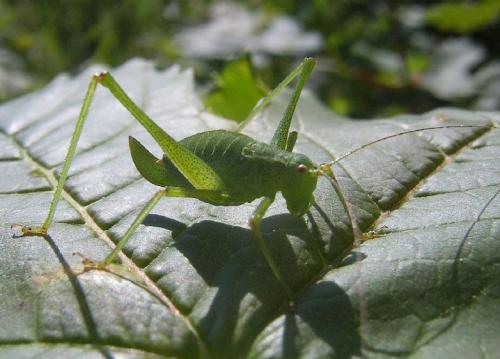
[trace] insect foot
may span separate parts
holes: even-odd
[[[378,238],[383,236],[385,234],[388,227],[387,226],[383,226],[383,227],[373,230],[371,230],[363,234],[361,238],[362,241],[365,241]]]
[[[104,71],[94,74],[93,78],[99,82],[102,82],[108,75],[109,74],[108,71]]]
[[[102,270],[107,271],[107,263],[103,262],[98,262],[90,259],[79,252],[75,252],[72,254],[82,258],[82,263],[84,267],[82,271],[80,274],[93,270]]]
[[[47,234],[47,230],[44,226],[36,227],[28,226],[20,224],[12,224],[10,229],[19,228],[21,232],[21,234],[19,235],[15,235],[12,237],[17,238],[28,236],[39,236],[43,237]]]

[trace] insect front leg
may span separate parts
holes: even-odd
[[[269,248],[263,238],[261,227],[261,223],[264,216],[270,206],[273,202],[274,198],[265,197],[260,203],[254,212],[249,222],[256,241],[257,246],[265,258],[271,270],[285,292],[289,300],[293,300],[293,295],[291,291],[285,281],[271,253]]]
[[[318,173],[328,179],[332,185],[348,217],[352,231],[354,243],[359,244],[361,240],[360,230],[358,226],[351,206],[344,194],[332,170],[331,165],[327,164],[319,165]]]
[[[315,60],[307,57],[301,65],[300,76],[291,97],[290,101],[282,118],[278,125],[271,141],[271,143],[284,150],[289,144],[293,144],[290,146],[292,149],[296,140],[296,136],[289,141],[289,131],[294,112],[305,84],[310,76],[315,65]]]
[[[238,133],[252,120],[254,116],[267,106],[272,100],[276,96],[288,86],[296,77],[300,75],[303,80],[299,80],[298,85],[296,86],[300,87],[299,94],[313,69],[315,65],[316,61],[312,58],[305,58],[299,65],[266,96],[257,103],[252,110],[245,120],[241,122],[237,128]],[[293,96],[291,102],[294,102]],[[292,112],[293,115],[293,109]]]
[[[297,140],[298,136],[298,132],[297,131],[293,131],[289,133],[287,140],[286,147],[285,146],[286,151],[291,152],[292,152]]]

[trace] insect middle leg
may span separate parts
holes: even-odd
[[[265,197],[260,203],[255,210],[249,222],[251,228],[256,242],[257,246],[265,258],[273,274],[280,284],[281,285],[289,300],[293,300],[293,294],[289,287],[286,283],[271,253],[269,248],[263,238],[261,227],[261,223],[264,216],[270,206],[273,202],[274,198]]]

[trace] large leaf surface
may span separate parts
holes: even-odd
[[[44,89],[0,106],[0,302],[0,357],[131,357],[156,356],[224,358],[373,357],[409,355],[415,357],[494,357],[498,352],[500,312],[500,160],[500,131],[491,127],[500,117],[494,113],[474,113],[448,109],[422,115],[370,121],[353,121],[336,117],[308,95],[302,98],[295,124],[300,133],[296,149],[320,164],[369,141],[408,129],[456,124],[476,124],[484,127],[437,130],[405,135],[373,145],[345,159],[334,170],[361,229],[370,240],[355,247],[349,219],[328,181],[321,179],[315,194],[317,203],[303,219],[292,218],[280,196],[263,222],[264,234],[297,300],[292,310],[255,245],[246,222],[258,202],[236,207],[216,207],[191,199],[163,198],[126,246],[121,264],[113,264],[109,271],[91,271],[80,274],[83,266],[74,251],[96,260],[103,259],[112,244],[120,238],[156,188],[139,177],[128,154],[127,135],[132,134],[159,156],[158,147],[107,92],[99,88],[65,190],[47,239],[36,237],[13,238],[12,223],[40,224],[46,216],[54,182],[61,165],[90,75],[98,69],[94,68],[75,78],[59,77]],[[202,131],[219,128],[233,129],[235,124],[205,113],[195,92],[191,73],[174,67],[159,73],[148,63],[135,59],[113,72],[118,80],[151,117],[177,139]],[[249,124],[245,132],[262,140],[269,140],[283,111],[285,97]]]

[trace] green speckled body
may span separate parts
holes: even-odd
[[[225,204],[230,205],[236,205],[252,201],[257,198],[266,197],[273,198],[276,193],[281,191],[287,200],[307,202],[299,205],[301,213],[306,210],[301,208],[309,207],[313,192],[316,186],[317,176],[307,171],[315,168],[311,161],[304,155],[282,150],[272,145],[256,141],[248,136],[239,133],[222,130],[217,130],[199,133],[181,140],[179,144],[188,149],[199,157],[219,175],[225,186],[225,190],[230,196]],[[187,188],[194,188],[172,164],[165,155],[163,161],[165,167],[166,185]],[[296,169],[302,164],[308,170],[300,172]],[[303,192],[299,197],[296,192]]]

